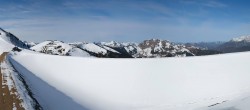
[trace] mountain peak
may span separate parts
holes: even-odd
[[[6,35],[7,32],[3,29],[0,27],[0,36],[3,37],[1,36]]]
[[[12,34],[8,32],[1,28],[0,29],[0,36],[1,40],[5,41],[6,42],[15,46],[17,46],[23,48],[28,48],[28,46],[20,40],[19,39],[19,38]]]

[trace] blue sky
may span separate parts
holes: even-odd
[[[130,41],[135,42],[139,42],[145,39],[155,38],[164,39],[176,42],[189,42],[212,41],[226,41],[234,37],[250,34],[250,15],[249,0],[0,0],[0,26],[16,35],[21,39],[31,41],[40,42],[44,40],[55,39],[68,42],[81,41],[86,41],[90,42],[95,41],[110,41],[112,40],[124,42]]]

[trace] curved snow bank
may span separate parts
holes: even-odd
[[[52,102],[46,102],[50,96],[51,91],[46,89],[55,89],[63,93],[81,105],[91,109],[124,110],[129,110],[133,109],[140,110],[191,110],[208,106],[230,100],[241,95],[242,93],[250,91],[250,67],[250,52],[243,53],[239,53],[199,57],[179,58],[140,59],[97,59],[72,57],[54,56],[38,54],[33,54],[29,53],[12,56],[13,60],[11,60],[16,68],[21,68],[22,73],[33,77],[30,79],[32,84],[38,82],[44,81],[43,84],[47,83],[50,87],[42,88],[39,84],[35,85],[37,91],[47,91],[38,94],[46,104],[56,102],[61,100],[59,97]],[[27,70],[22,71],[23,67]]]

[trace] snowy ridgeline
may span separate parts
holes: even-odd
[[[55,56],[31,53],[28,51],[25,50],[15,55],[10,56],[10,61],[18,71],[24,76],[35,95],[35,97],[44,109],[52,109],[62,110],[73,109],[75,110],[87,108],[95,110],[204,110],[208,109],[217,110],[225,109],[234,110],[248,110],[250,101],[250,79],[249,69],[250,61],[250,52],[230,54],[197,57],[181,58],[167,58],[145,59],[104,59]]]
[[[70,43],[65,43],[61,41],[45,41],[36,45],[32,46],[30,49],[37,52],[48,54],[65,56],[73,56],[88,57],[92,56],[93,57],[117,58],[140,58],[167,57],[181,57],[190,56],[194,56],[196,55],[189,51],[191,47],[188,49],[183,45],[178,45],[165,40],[164,40],[150,39],[152,40],[147,40],[142,43],[139,44],[135,43],[120,43],[112,41],[110,42],[88,43],[84,42]],[[191,48],[194,49],[200,49],[198,48]]]

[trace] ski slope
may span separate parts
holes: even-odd
[[[224,109],[231,106],[225,105],[233,102],[232,106],[236,105],[240,97],[245,98],[250,96],[250,67],[250,52],[235,53],[229,54],[196,57],[180,58],[165,58],[143,59],[112,59],[90,58],[71,57],[36,54],[25,51],[9,56],[10,61],[18,71],[24,76],[36,97],[40,104],[46,109],[57,109],[64,110],[71,109],[78,110],[86,108],[96,110],[199,110],[210,109],[215,110]],[[250,107],[249,104],[234,106],[245,110]],[[243,103],[250,103],[248,98],[248,101]]]

